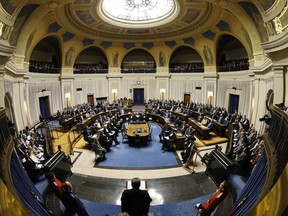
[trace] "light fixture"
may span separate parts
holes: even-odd
[[[164,100],[164,94],[165,96],[166,89],[160,89],[160,94],[161,100]]]
[[[213,92],[212,91],[208,91],[207,93],[208,99],[208,103],[210,106],[212,102]]]
[[[117,91],[117,89],[112,89],[113,99],[115,102]]]
[[[69,107],[70,97],[71,97],[70,93],[65,93],[66,104],[67,108]]]

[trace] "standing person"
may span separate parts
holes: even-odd
[[[121,198],[121,211],[129,214],[129,216],[147,216],[148,212],[149,212],[150,204],[152,200],[147,190],[141,190],[140,187],[141,182],[139,178],[132,178],[131,183],[132,189],[127,189],[123,191]]]
[[[48,177],[48,181],[50,189],[52,190],[58,199],[62,202],[66,209],[65,214],[66,215],[72,215],[76,212],[72,210],[74,209],[70,209],[69,207],[69,203],[64,197],[63,188],[62,190],[63,185],[61,181],[60,180],[56,178],[55,174],[53,172],[49,172],[47,176]]]
[[[67,204],[66,209],[68,208],[74,212],[76,212],[78,216],[89,216],[89,215],[84,205],[78,196],[73,192],[73,188],[71,183],[68,181],[67,181],[62,184],[62,186],[63,198],[68,205]]]
[[[55,193],[56,197],[60,199],[61,201],[62,195],[62,182],[58,179],[56,177],[54,173],[53,172],[49,172],[48,175],[47,174],[50,189]]]
[[[219,204],[224,200],[228,193],[228,191],[230,187],[230,183],[226,180],[224,180],[220,185],[214,194],[212,194],[208,200],[204,203],[201,204],[201,203],[196,204],[195,209],[201,213],[201,216],[210,216],[213,211],[215,210],[218,205]]]
[[[191,165],[195,166],[195,164],[193,164],[193,158],[195,154],[195,153],[199,151],[196,145],[195,144],[195,140],[196,140],[193,136],[193,138],[189,140],[188,150],[189,156],[185,155],[185,152],[183,156],[182,155],[183,159],[184,165],[183,163],[184,168],[190,169],[189,166]]]

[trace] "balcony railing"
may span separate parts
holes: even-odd
[[[121,73],[156,73],[156,68],[148,68],[138,67],[135,67],[131,68],[123,68],[121,69]]]
[[[36,73],[43,73],[56,74],[60,73],[61,69],[60,71],[61,68],[52,68],[48,67],[36,66],[29,66],[29,72]]]
[[[85,69],[75,69],[74,67],[74,72],[72,73],[77,74],[106,74],[108,73],[108,69],[91,68]]]
[[[218,68],[218,72],[229,72],[238,71],[249,70],[249,63],[240,63],[242,64],[228,65],[216,67]]]

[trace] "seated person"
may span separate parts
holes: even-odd
[[[91,143],[90,136],[91,138],[90,133],[90,131],[88,127],[87,125],[86,127],[82,132],[84,141],[88,142],[86,144],[87,147],[91,148],[92,144]]]
[[[100,160],[104,160],[107,159],[106,156],[106,149],[103,147],[101,145],[98,140],[99,139],[94,138],[96,139],[92,139],[92,149],[95,153],[95,158],[96,160],[99,156]]]
[[[171,114],[170,119],[170,121],[174,123],[177,118],[176,115]]]
[[[131,181],[132,189],[127,189],[123,191],[121,198],[121,211],[127,213],[131,216],[147,216],[149,211],[150,205],[150,204],[152,200],[147,190],[141,190],[140,187],[141,182],[139,178],[133,178]]]
[[[182,122],[179,117],[177,117],[174,123],[174,125],[178,128],[181,126]]]
[[[103,131],[106,136],[110,139],[111,138],[114,142],[116,146],[117,144],[118,146],[119,142],[117,139],[117,134],[114,130],[110,130],[106,127],[108,126],[104,126],[104,130]]]
[[[105,133],[101,132],[100,131],[99,139],[100,145],[104,147],[106,150],[107,151],[109,151],[112,146],[112,142],[113,142],[112,138],[109,138],[108,135],[107,137]],[[92,147],[92,144],[91,145]]]
[[[208,128],[212,130],[213,129],[215,125],[213,121],[210,121],[207,126]]]
[[[208,125],[211,121],[209,119],[205,118],[203,118],[201,122],[202,125],[204,126],[208,126]]]
[[[186,121],[182,121],[182,122],[178,128],[178,129],[181,133],[185,133],[186,129],[190,126],[184,122]]]
[[[204,117],[203,114],[200,114],[197,119],[198,122],[201,123]]]
[[[32,154],[31,150],[26,150],[25,152],[25,156],[22,160],[22,163],[28,175],[33,182],[36,182],[40,176],[40,175],[44,173],[44,167],[42,163],[35,157],[32,156]]]
[[[163,137],[163,141],[162,148],[163,152],[168,151],[172,151],[176,149],[175,143],[176,137],[175,133],[174,133],[172,129],[169,134]]]
[[[251,158],[250,153],[250,151],[248,147],[243,147],[243,151],[239,154],[236,154],[236,156],[234,160],[235,167],[234,169],[234,173],[235,173],[242,176],[249,176],[251,171],[250,162]]]
[[[202,216],[210,216],[212,213],[220,203],[224,200],[228,193],[230,187],[230,183],[226,180],[222,182],[219,187],[214,194],[212,194],[208,200],[204,203],[201,204],[201,203],[196,204],[195,209],[200,212]]]
[[[172,127],[167,123],[166,122],[162,129],[159,135],[160,142],[164,141],[163,140],[163,137],[168,135],[172,130]]]
[[[186,130],[184,134],[187,140],[189,141],[191,139],[195,139],[194,136],[196,132],[196,130],[191,126],[189,126]]]

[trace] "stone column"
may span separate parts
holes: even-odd
[[[273,88],[274,94],[274,104],[284,103],[284,67],[282,66],[275,66],[273,67],[274,81],[274,90]]]

